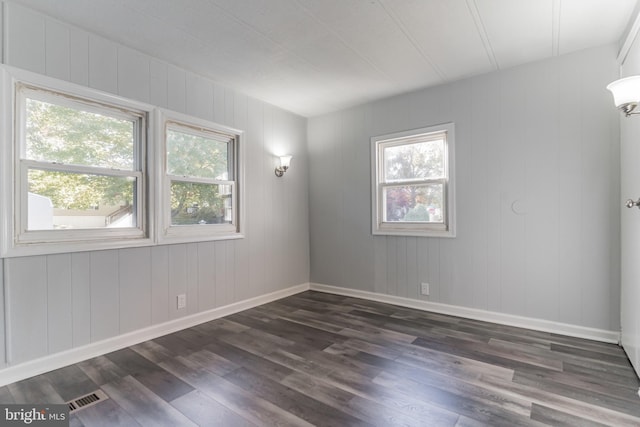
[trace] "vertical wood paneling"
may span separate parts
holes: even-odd
[[[187,273],[186,278],[187,284],[187,288],[186,292],[187,296],[187,310],[188,314],[193,314],[199,311],[198,307],[199,295],[199,286],[198,263],[198,244],[194,243],[187,244]]]
[[[169,297],[168,301],[169,305],[169,318],[173,319],[184,316],[187,312],[186,308],[177,309],[177,295],[187,293],[187,254],[186,245],[171,245],[169,248],[168,267],[169,265]]]
[[[215,255],[215,242],[204,242],[198,244],[198,297],[197,304],[200,311],[211,309],[216,306]]]
[[[236,278],[235,271],[236,259],[235,261],[236,253],[236,242],[232,240],[225,242],[225,252],[226,284],[225,288],[226,292],[226,299],[229,304],[236,301]],[[279,282],[279,284],[286,284],[286,277],[284,277]],[[284,274],[286,274],[286,269],[283,269]]]
[[[76,347],[91,343],[91,258],[89,253],[75,253],[71,255],[71,276],[72,298],[71,308],[73,325],[72,328],[73,346]]]
[[[533,201],[527,200],[525,179],[526,163],[522,154],[525,147],[524,130],[528,119],[512,106],[522,103],[526,95],[523,83],[529,75],[526,70],[520,68],[514,73],[505,74],[501,82],[499,111],[500,121],[498,138],[501,142],[500,150],[501,216],[501,268],[500,311],[513,314],[525,314],[525,254],[526,210]]]
[[[538,123],[527,123],[525,151],[526,165],[527,199],[534,201],[549,201],[549,203],[527,203],[526,256],[525,264],[526,278],[525,283],[526,307],[525,312],[527,316],[538,318],[559,319],[558,276],[560,255],[558,237],[559,222],[558,217],[558,209],[550,207],[558,204],[560,200],[557,183],[561,166],[558,162],[558,138],[559,134],[558,109],[556,97],[558,86],[557,74],[551,71],[547,64],[540,64],[540,67],[532,68],[527,89],[527,103],[524,107],[528,114],[536,114],[540,121],[549,124],[542,139]],[[544,222],[528,218],[544,218]]]
[[[265,258],[260,255],[269,249],[265,239],[265,218],[264,213],[266,200],[265,199],[264,188],[260,183],[267,179],[270,163],[265,160],[267,156],[264,150],[264,103],[250,98],[248,106],[249,115],[246,141],[252,148],[246,152],[247,178],[246,212],[256,212],[256,214],[247,216],[247,238],[251,241],[250,256],[252,263],[249,277],[250,285],[250,295],[255,296],[266,292],[266,284],[264,279],[266,275]]]
[[[4,3],[6,9],[7,17],[4,21],[7,25],[6,31],[7,39],[5,46],[4,58],[7,64],[13,66],[42,74],[46,73],[46,57],[45,53],[46,49],[45,38],[45,19],[43,16],[23,7],[10,3]]]
[[[187,93],[186,86],[186,72],[172,65],[168,65],[168,80],[167,84],[168,108],[177,112],[186,113],[186,97]]]
[[[93,88],[116,94],[118,93],[118,58],[117,45],[107,40],[97,36],[89,35],[89,86]]]
[[[217,307],[227,305],[230,301],[228,300],[227,291],[228,281],[227,283],[226,243],[222,241],[218,241],[214,243],[215,261],[215,303]]]
[[[48,352],[53,353],[69,349],[73,347],[73,334],[69,332],[73,330],[72,307],[72,257],[69,253],[68,254],[52,255],[47,257],[47,320]]]
[[[264,183],[262,190],[263,203],[261,204],[263,217],[262,232],[267,247],[279,241],[280,237],[274,227],[270,225],[278,214],[274,208],[274,188],[275,184],[281,185],[282,178],[277,178],[266,175],[263,177]],[[274,148],[273,145],[278,145],[274,131],[274,109],[270,106],[265,104],[263,108],[263,154],[268,161],[269,157],[274,168],[276,163]],[[277,258],[277,251],[272,250],[266,252],[264,269],[265,271],[265,277],[264,284],[266,292],[272,292],[276,285],[275,273],[277,274],[276,260]],[[280,147],[275,147],[275,149],[283,149]]]
[[[309,119],[311,270],[311,281],[353,288],[611,330],[616,330],[617,293],[619,278],[615,273],[618,242],[613,193],[617,185],[615,135],[611,136],[618,120],[608,107],[605,85],[615,78],[615,48],[603,47],[444,85],[320,117]],[[369,137],[449,121],[455,122],[456,144],[457,237],[453,239],[416,238],[415,245],[407,237],[373,236],[372,252],[358,268],[350,268],[359,249],[346,240],[365,244],[370,235],[370,169],[362,170],[354,167],[355,158],[370,158]],[[366,117],[368,110],[372,116],[362,133],[351,132],[359,114]],[[431,296],[420,296],[418,286],[423,281],[430,283]],[[367,224],[367,231],[355,226],[357,221]],[[342,189],[343,198],[335,199],[336,190]]]
[[[156,246],[151,249],[151,308],[152,324],[158,324],[169,320],[169,246]]]
[[[47,261],[45,256],[5,259],[5,273],[7,292],[8,329],[10,328],[8,336],[10,340],[7,357],[10,364],[14,364],[37,358],[46,355],[48,351],[47,304]]]
[[[65,25],[47,18],[45,23],[46,43],[46,61],[45,66],[47,75],[53,77],[67,81],[70,80],[70,30]]]
[[[150,71],[150,62],[148,57],[138,52],[128,48],[122,47],[118,47],[117,52],[117,63],[118,91],[119,95],[131,99],[143,102],[149,102],[150,98],[150,84],[151,80]]]
[[[111,250],[109,251],[93,252],[90,254],[91,302],[91,341],[94,342],[118,335],[120,330],[120,309],[119,286],[119,260],[118,251]]]
[[[208,120],[213,120],[213,84],[201,77],[191,73],[187,73],[185,82],[186,94],[186,113],[190,115]]]
[[[84,31],[74,28],[70,28],[69,51],[69,67],[70,81],[77,84],[88,86],[89,84],[89,35]]]
[[[151,280],[151,248],[136,248],[134,249],[125,249],[118,251],[119,295],[120,333],[124,333],[145,327],[150,326],[152,317],[151,312],[152,297]]]
[[[154,105],[164,108],[168,108],[168,68],[167,64],[154,59],[150,59],[150,66],[149,73],[150,77],[149,84],[149,102]]]
[[[226,120],[226,112],[227,114],[226,103],[225,89],[219,85],[214,85],[212,94],[213,100],[213,113],[212,117],[214,121],[221,123],[231,123]]]

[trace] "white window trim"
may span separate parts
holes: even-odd
[[[431,237],[442,237],[453,238],[456,234],[455,226],[456,222],[455,204],[455,139],[453,123],[445,123],[418,129],[371,137],[371,157],[372,235],[385,235]],[[381,162],[380,147],[386,142],[401,138],[406,138],[416,135],[423,135],[431,133],[439,133],[443,131],[447,133],[445,150],[447,174],[444,194],[446,210],[445,226],[438,224],[412,223],[399,223],[383,222],[382,203],[382,185],[380,181],[383,171]]]
[[[1,257],[23,256],[142,246],[153,244],[154,225],[149,210],[154,202],[154,185],[150,168],[153,156],[151,140],[153,142],[153,106],[137,102],[89,88],[3,65],[0,69],[1,81],[0,96],[2,100],[1,124],[2,132],[1,166],[3,171],[0,188],[2,240],[0,250]],[[21,194],[26,194],[26,176],[17,176],[22,170],[20,155],[15,149],[20,146],[16,138],[22,138],[17,105],[16,90],[18,84],[29,86],[85,100],[91,103],[133,111],[144,117],[143,125],[147,129],[141,129],[140,133],[147,136],[136,147],[136,155],[139,160],[141,182],[137,200],[141,205],[140,216],[137,220],[140,228],[121,230],[112,229],[61,231],[35,231],[23,234],[19,228],[21,223],[20,216],[26,217],[26,202]]]
[[[159,243],[182,243],[221,240],[238,239],[244,237],[245,214],[244,204],[245,187],[244,168],[244,135],[243,131],[215,123],[210,121],[163,109],[158,109],[156,117],[159,153],[156,157],[156,167],[158,179],[157,187],[161,190],[157,197],[156,218],[158,226],[157,238]],[[234,218],[232,224],[212,224],[172,226],[170,214],[170,181],[182,179],[180,177],[172,176],[167,173],[167,161],[166,138],[167,128],[170,123],[211,132],[216,132],[231,135],[235,139],[234,146],[234,181],[215,182],[233,186],[235,195],[232,199]],[[196,182],[211,183],[210,180],[200,180],[190,177],[186,182]]]

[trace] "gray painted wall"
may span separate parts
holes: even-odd
[[[310,192],[311,278],[312,282],[517,315],[615,331],[619,330],[620,282],[619,250],[620,242],[619,136],[618,115],[604,86],[617,78],[616,46],[607,46],[493,73],[311,119],[308,125]],[[450,121],[455,121],[457,185],[457,235],[456,239],[372,236],[370,229],[370,137]],[[419,294],[419,282],[431,283],[431,295],[425,298]],[[511,210],[515,202],[522,214]]]
[[[246,131],[246,219],[246,239],[236,240],[5,259],[2,266],[8,315],[6,328],[0,329],[6,335],[8,360],[4,361],[4,351],[0,351],[0,365],[15,364],[87,344],[190,314],[308,282],[309,268],[306,126],[305,119],[251,98],[174,66],[14,4],[5,4],[6,21],[4,62],[9,65],[189,114]],[[274,175],[276,149],[293,153],[292,167],[281,180]],[[176,295],[187,292],[188,308],[176,310]]]

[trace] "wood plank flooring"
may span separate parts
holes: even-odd
[[[71,426],[251,426],[258,425],[309,426],[480,426],[640,426],[639,382],[622,349],[613,345],[408,309],[370,301],[309,291],[0,388],[0,403],[61,403],[101,388],[110,398],[72,414]]]

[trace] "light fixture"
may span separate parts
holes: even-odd
[[[631,76],[614,81],[607,86],[607,89],[611,91],[613,95],[616,107],[622,111],[627,117],[633,114],[640,114],[640,112],[633,112],[640,101],[640,76]]]
[[[280,160],[280,166],[276,167],[275,170],[275,175],[278,177],[282,177],[287,170],[288,170],[292,156],[290,155],[279,156]]]

